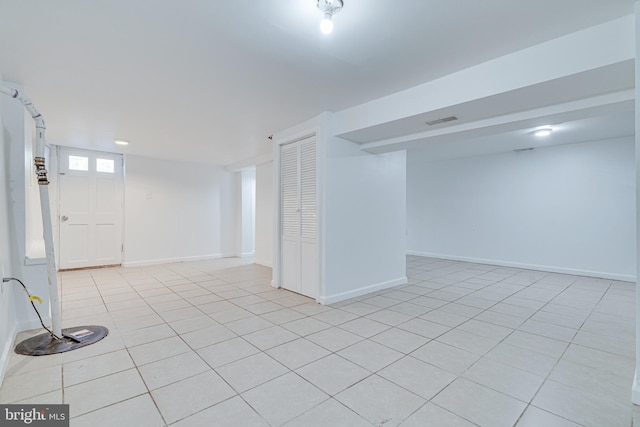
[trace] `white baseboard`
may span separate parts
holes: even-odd
[[[16,330],[16,334],[25,331],[38,329],[42,329],[42,332],[46,332],[42,327],[40,323],[39,319],[29,319],[18,323]],[[43,322],[46,326],[51,328],[52,321],[50,317],[43,317]]]
[[[38,319],[31,319],[15,323],[12,332],[9,334],[10,338],[5,344],[0,355],[0,387],[8,369],[10,357],[13,353],[13,350],[16,344],[17,335],[21,332],[29,330],[41,329],[42,327]],[[51,325],[51,317],[43,317],[43,321],[47,327]],[[43,328],[41,332],[45,332]]]
[[[405,254],[448,260],[470,262],[474,263],[500,266],[544,271],[555,273],[583,276],[623,281],[635,282],[636,278],[635,276],[616,273],[593,271],[551,266],[532,264],[499,260],[491,259],[484,259],[444,254],[430,253],[407,250]]]
[[[5,376],[8,369],[9,364],[9,360],[13,352],[15,341],[16,336],[18,332],[17,328],[15,326],[9,335],[10,339],[5,342],[0,355],[0,387],[2,384]]]
[[[267,267],[272,268],[272,262],[270,261],[258,259],[255,259],[254,262],[256,264]]]
[[[318,302],[323,305],[333,304],[339,302],[381,290],[401,285],[406,284],[408,280],[406,276],[375,284],[340,293],[327,296],[322,296],[318,298]]]
[[[252,257],[255,256],[255,252],[245,252],[247,253],[242,253],[238,256],[242,258],[248,257]]]
[[[632,394],[631,399],[633,404],[638,405],[640,405],[640,385],[638,376],[638,372],[636,369],[634,376],[632,388]]]
[[[236,257],[236,255],[232,253],[228,253],[224,254],[215,254],[195,256],[170,258],[133,261],[123,261],[122,264],[123,267],[132,267],[149,266],[161,264],[181,262],[198,261],[217,259],[223,258]]]

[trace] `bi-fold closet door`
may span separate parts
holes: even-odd
[[[316,138],[314,136],[280,146],[280,188],[281,271],[281,287],[314,298],[318,296],[318,228],[317,171]]]

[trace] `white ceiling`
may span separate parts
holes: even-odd
[[[357,143],[367,143],[449,127],[478,122],[487,119],[504,116],[519,112],[532,111],[550,106],[555,106],[614,93],[631,90],[635,87],[635,60],[630,60],[552,80],[495,95],[400,119],[342,134],[341,137]],[[428,121],[452,116],[457,117],[455,121],[428,126]],[[543,122],[554,119],[546,117]]]
[[[48,122],[48,138],[51,143],[118,152],[112,141],[117,137],[131,140],[125,152],[163,158],[171,158],[226,165],[271,151],[266,136],[326,111],[336,111],[401,90],[502,55],[633,12],[634,0],[388,0],[345,0],[345,8],[334,18],[335,32],[327,37],[317,30],[321,16],[313,0],[61,0],[0,0],[0,74],[5,80],[22,83]]]
[[[416,150],[424,154],[421,158],[436,161],[514,151],[532,148],[540,149],[552,146],[613,139],[632,136],[635,132],[635,111],[621,111],[621,112],[602,114],[594,117],[590,117],[556,123],[551,126],[554,130],[549,137],[538,137],[533,135],[531,127],[523,129],[501,132],[486,136],[466,137],[460,137],[443,142],[436,139],[417,145]]]

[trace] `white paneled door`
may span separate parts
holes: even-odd
[[[60,269],[67,269],[121,264],[122,258],[123,166],[123,156],[118,154],[61,148],[58,155],[59,163],[59,220],[60,248],[59,253]]]
[[[316,143],[315,136],[281,146],[280,160],[281,208],[281,249],[282,287],[289,290],[314,298],[318,296],[318,275],[317,194]]]

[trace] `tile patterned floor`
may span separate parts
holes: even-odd
[[[629,426],[631,418],[630,387],[634,370],[634,286],[630,283],[409,256],[408,265],[409,284],[326,307],[299,295],[269,287],[271,270],[251,264],[248,259],[229,259],[138,268],[112,268],[61,273],[62,327],[92,324],[108,326],[111,335],[99,343],[67,354],[35,358],[13,355],[0,394],[0,402],[70,403],[73,426],[381,426],[616,426]]]

